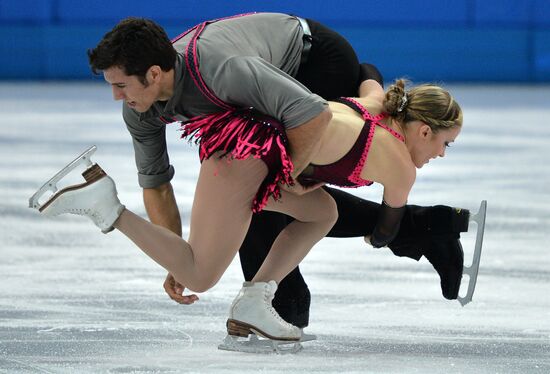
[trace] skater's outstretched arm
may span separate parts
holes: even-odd
[[[154,188],[144,188],[143,191],[144,204],[148,215],[152,223],[165,227],[180,236],[182,235],[181,224],[181,220],[171,183],[169,182]],[[174,277],[169,272],[164,283],[164,288],[169,297],[175,301],[182,304],[192,304],[199,298],[195,295],[183,296],[184,287],[174,279]]]

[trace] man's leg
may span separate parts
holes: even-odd
[[[354,49],[345,38],[333,30],[313,20],[307,19],[312,33],[312,46],[306,63],[301,65],[296,78],[313,92],[328,100],[340,97],[357,97],[359,85],[365,80],[372,79],[378,81],[383,87],[383,78],[381,73],[374,65],[366,63],[360,63]]]
[[[407,210],[402,220],[399,232],[389,247],[396,256],[413,258],[418,261],[422,256],[426,257],[440,276],[441,287],[443,296],[448,299],[457,299],[463,267],[463,256],[459,233],[468,231],[469,211],[465,209],[458,209],[441,205],[426,207],[407,205]],[[339,219],[327,236],[332,237],[356,237],[370,235],[374,230],[378,217],[379,204],[356,197],[338,189],[326,188],[338,205]]]
[[[357,96],[360,82],[366,79],[375,79],[383,83],[381,74],[373,65],[365,64],[360,64],[354,50],[347,40],[334,31],[315,21],[308,20],[313,36],[312,48],[307,63],[301,66],[296,78],[305,85],[313,92],[327,99],[332,99],[343,96]],[[244,242],[239,251],[242,269],[246,280],[252,279],[267,255],[275,239],[280,232],[292,219],[280,213],[270,212],[262,212],[253,216],[251,225]],[[274,307],[284,320],[300,327],[307,327],[309,320],[310,292],[297,266],[280,284],[273,302]]]
[[[443,296],[448,299],[456,299],[458,296],[464,261],[462,247],[460,241],[460,233],[468,230],[470,212],[465,209],[459,209],[441,205],[425,207],[409,205],[402,223],[402,228],[396,238],[389,246],[395,255],[410,257],[418,260],[422,255],[426,257],[440,276],[441,287]]]

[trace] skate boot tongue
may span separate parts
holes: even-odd
[[[268,301],[269,305],[271,305],[278,287],[277,283],[273,280],[267,282],[267,286],[269,289],[267,297],[268,297]]]

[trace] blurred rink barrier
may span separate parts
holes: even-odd
[[[344,35],[355,48],[361,60],[377,64],[388,81],[404,74],[414,81],[495,82],[516,82],[527,83],[550,82],[550,0],[395,0],[391,1],[339,0],[296,1],[292,0],[249,1],[203,0],[166,0],[160,3],[147,0],[1,0],[0,5],[0,80],[90,80],[94,78],[88,68],[86,50],[96,45],[104,33],[125,17],[132,16],[150,18],[161,24],[172,38],[200,21],[236,14],[257,11],[283,12],[321,21]]]

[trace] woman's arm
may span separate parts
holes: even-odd
[[[405,212],[405,206],[416,177],[416,169],[405,163],[402,163],[389,173],[385,179],[384,186],[384,195],[382,204],[379,211],[378,221],[372,235],[369,239],[370,243],[375,247],[382,247],[391,243],[399,231],[401,220]]]
[[[390,207],[399,207],[405,205],[407,202],[408,196],[416,179],[416,172],[414,168],[407,168],[403,167],[400,171],[394,172],[388,177],[384,184],[384,190],[383,199]]]

